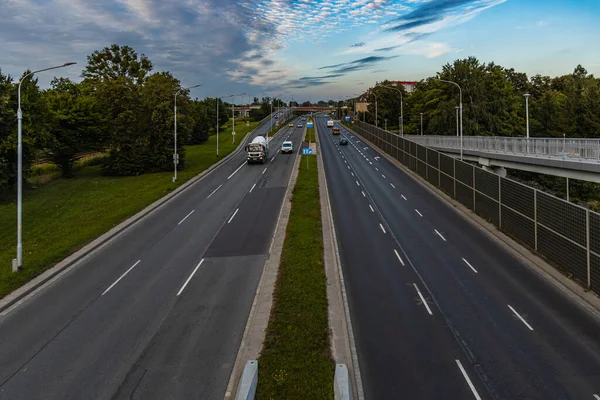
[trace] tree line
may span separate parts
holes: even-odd
[[[524,136],[526,131],[526,111],[524,94],[529,92],[530,137],[600,137],[600,79],[589,73],[579,64],[571,74],[555,77],[536,75],[528,78],[527,74],[492,63],[482,63],[473,56],[446,64],[436,75],[418,82],[414,90],[408,94],[403,87],[397,86],[403,93],[404,133],[409,134],[420,134],[422,112],[423,116],[423,134],[456,135],[456,108],[459,104],[459,89],[455,86],[436,79],[456,82],[461,86],[463,98],[463,135],[511,136]],[[370,90],[377,96],[377,111],[380,127],[387,118],[388,128],[398,129],[400,112],[400,96],[396,91],[376,86]],[[374,125],[375,119],[375,96],[365,95],[358,98],[369,102],[367,115],[359,113],[359,117]],[[345,104],[352,110],[352,99]],[[384,80],[383,85],[391,82]]]
[[[181,87],[181,82],[169,72],[154,72],[152,60],[130,47],[113,44],[89,55],[79,83],[66,78],[54,78],[48,89],[40,90],[37,77],[31,76],[23,81],[21,87],[21,107],[23,111],[23,123],[22,130],[24,179],[36,159],[46,159],[58,165],[63,177],[73,177],[76,155],[94,151],[107,153],[102,162],[102,172],[107,175],[118,176],[135,175],[173,169],[174,95]],[[217,100],[219,104],[218,124],[222,126],[230,120],[231,105],[215,98],[191,99],[187,90],[182,90],[177,97],[177,118],[179,166],[185,168],[185,145],[204,143],[216,129],[217,117]],[[17,171],[17,88],[19,80],[3,73],[0,68],[0,192],[9,190],[15,186]],[[261,119],[270,113],[269,98],[263,98],[261,108],[250,116]],[[274,105],[280,104],[281,100],[274,99]],[[21,77],[32,72],[28,70]]]

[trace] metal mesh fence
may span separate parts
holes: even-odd
[[[502,228],[504,232],[516,239],[521,241],[532,249],[535,249],[535,232],[534,221],[522,215],[503,205],[501,211],[502,215]]]
[[[545,228],[539,225],[538,230],[538,251],[563,269],[570,273],[574,277],[583,282],[587,282],[587,258],[585,249]]]
[[[478,168],[475,168],[475,187],[477,191],[490,198],[498,202],[499,198],[500,177],[494,174]]]
[[[595,291],[596,293],[600,293],[600,256],[592,253],[590,256],[591,266],[591,289]]]
[[[586,210],[565,202],[558,198],[542,192],[537,192],[537,222],[574,241],[585,248],[587,244],[586,231]]]
[[[475,212],[489,222],[493,223],[494,225],[498,226],[500,222],[499,213],[499,203],[496,201],[486,196],[479,192],[475,192],[475,204],[476,202]]]
[[[590,245],[591,251],[596,252],[600,257],[600,214],[594,213],[590,213]]]
[[[519,212],[532,219],[534,219],[534,189],[515,182],[508,179],[501,179],[501,198],[502,204],[511,208]]]
[[[427,165],[427,179],[429,182],[437,187],[439,187],[439,175],[438,170],[430,165]]]
[[[586,210],[573,204],[474,166],[373,126],[357,121],[355,127],[359,134],[443,191],[450,196],[455,198],[484,218],[502,229],[506,233],[539,253],[586,285],[589,278],[590,286],[595,292],[600,293],[600,214]],[[589,227],[586,219],[589,213]]]
[[[447,194],[452,197],[455,197],[454,188],[454,182],[455,182],[453,178],[443,173],[441,174],[440,175],[440,188]]]
[[[464,184],[457,180],[456,185],[456,199],[469,208],[472,209],[474,208],[473,199],[473,190],[471,187]],[[458,163],[457,166],[458,168]]]

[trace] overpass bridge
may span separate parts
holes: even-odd
[[[535,138],[505,137],[463,136],[463,159],[477,162],[486,169],[494,172],[502,176],[506,175],[506,168],[522,170],[600,183],[600,139],[554,138]],[[406,139],[436,150],[454,155],[460,154],[461,145],[459,136],[429,135],[405,135]]]

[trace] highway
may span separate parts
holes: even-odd
[[[339,136],[333,136],[326,126],[327,118],[316,118],[325,167],[364,390],[366,399],[600,399],[600,323],[590,315],[458,214],[452,207],[434,195],[342,126],[342,134],[351,140],[348,146],[339,146]]]
[[[303,129],[284,127],[270,143],[270,160],[264,165],[246,165],[244,149],[224,164],[137,223],[54,282],[0,317],[0,399],[112,399],[222,399],[224,395],[261,274],[296,156],[279,154],[282,140],[292,140],[298,149]],[[251,137],[264,134],[270,126],[268,121],[256,129]]]

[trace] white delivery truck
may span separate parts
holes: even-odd
[[[259,162],[264,164],[268,158],[268,144],[264,136],[257,136],[247,145],[245,149],[247,154],[247,160],[248,164],[255,162]]]
[[[328,120],[327,125],[328,128],[333,128],[334,124],[334,121],[332,120]]]

